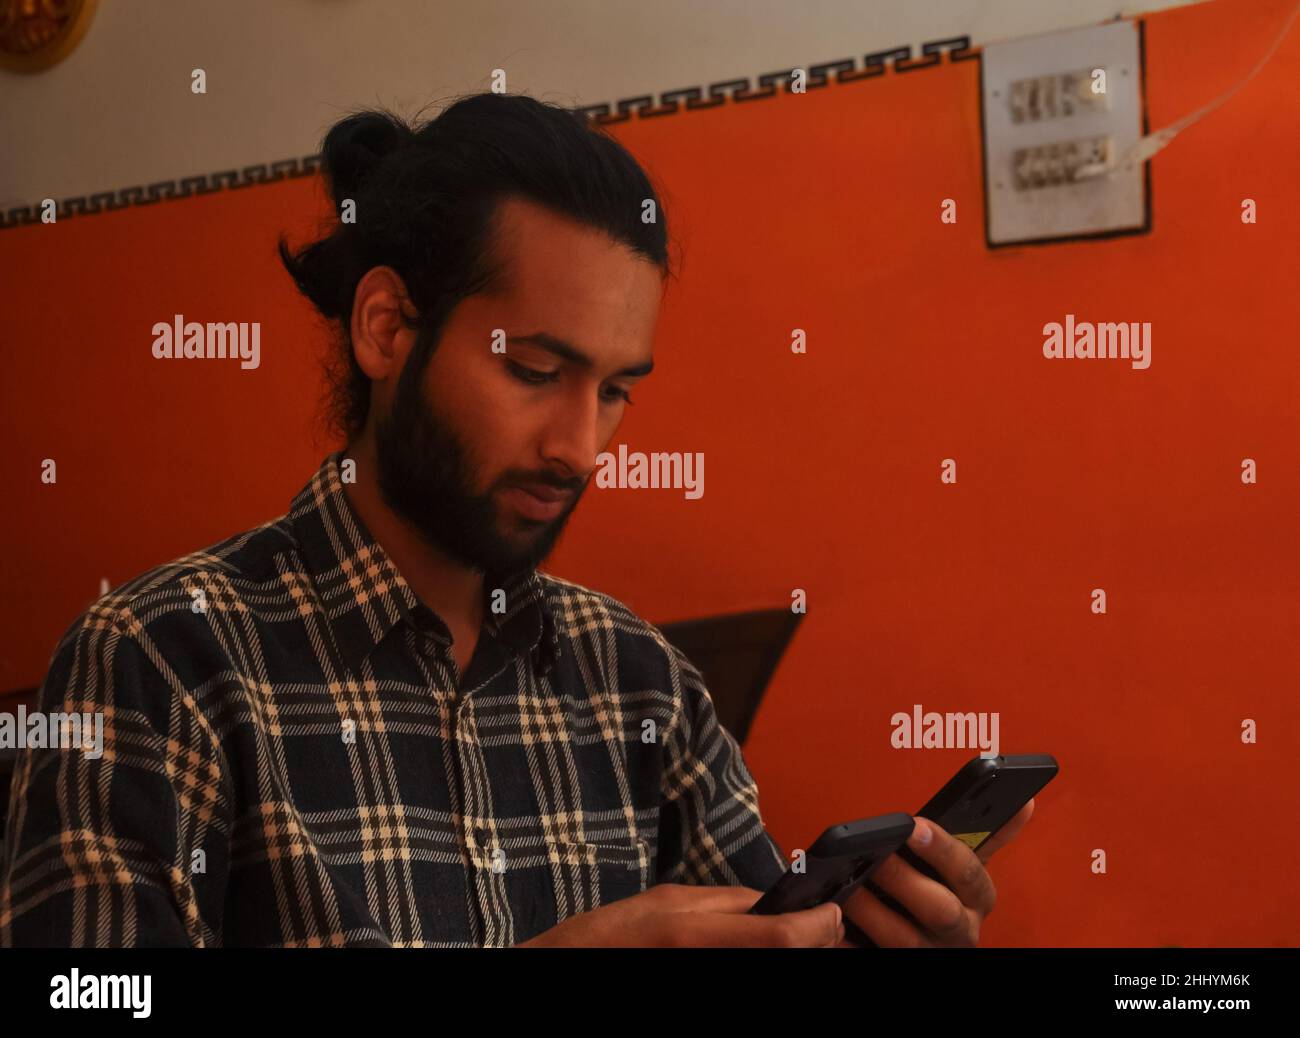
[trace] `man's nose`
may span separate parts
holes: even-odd
[[[601,446],[599,426],[600,416],[600,402],[595,394],[585,389],[565,395],[562,405],[557,407],[550,417],[542,447],[542,454],[546,461],[563,465],[568,475],[585,479],[595,466],[597,454]]]

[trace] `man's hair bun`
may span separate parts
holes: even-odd
[[[367,111],[347,117],[332,127],[323,141],[321,151],[321,166],[336,205],[344,198],[356,198],[363,184],[386,157],[411,141],[415,135],[410,127],[396,115],[381,111]]]

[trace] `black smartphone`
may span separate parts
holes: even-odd
[[[976,757],[963,766],[916,815],[934,823],[976,851],[1018,813],[1057,774],[1059,767],[1054,757],[1046,754],[1000,756],[993,758]],[[935,870],[907,847],[902,847],[898,855],[923,874],[940,882],[944,882]],[[887,906],[910,918],[909,914],[889,895],[868,880],[864,885]],[[870,945],[864,935],[846,921],[846,936],[855,943]]]
[[[793,864],[749,910],[751,914],[775,914],[803,910],[840,898],[866,879],[877,866],[904,844],[915,826],[912,817],[904,813],[895,813],[836,825],[828,828],[806,852],[803,872],[795,872]]]
[[[1049,754],[1000,755],[993,758],[976,757],[963,766],[943,788],[916,815],[933,821],[945,831],[977,851],[1055,777],[1059,770],[1058,762]],[[921,871],[937,879],[932,869],[909,849],[905,847],[899,855]]]

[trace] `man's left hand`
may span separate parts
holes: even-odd
[[[873,874],[872,883],[893,898],[912,915],[911,919],[891,908],[862,886],[841,904],[845,919],[852,921],[880,947],[974,947],[978,943],[980,927],[996,903],[996,889],[984,866],[990,857],[1016,837],[1033,813],[1033,799],[977,852],[930,821],[918,817],[907,846],[943,878],[947,886],[924,875],[893,853]],[[845,939],[838,947],[859,947]]]

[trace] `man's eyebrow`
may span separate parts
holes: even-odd
[[[526,335],[507,337],[507,343],[516,342],[531,344],[554,354],[584,369],[591,369],[594,363],[590,357],[568,341],[545,332],[539,332]],[[637,377],[648,375],[653,369],[655,363],[651,360],[642,364],[628,367],[614,373],[614,377]]]

